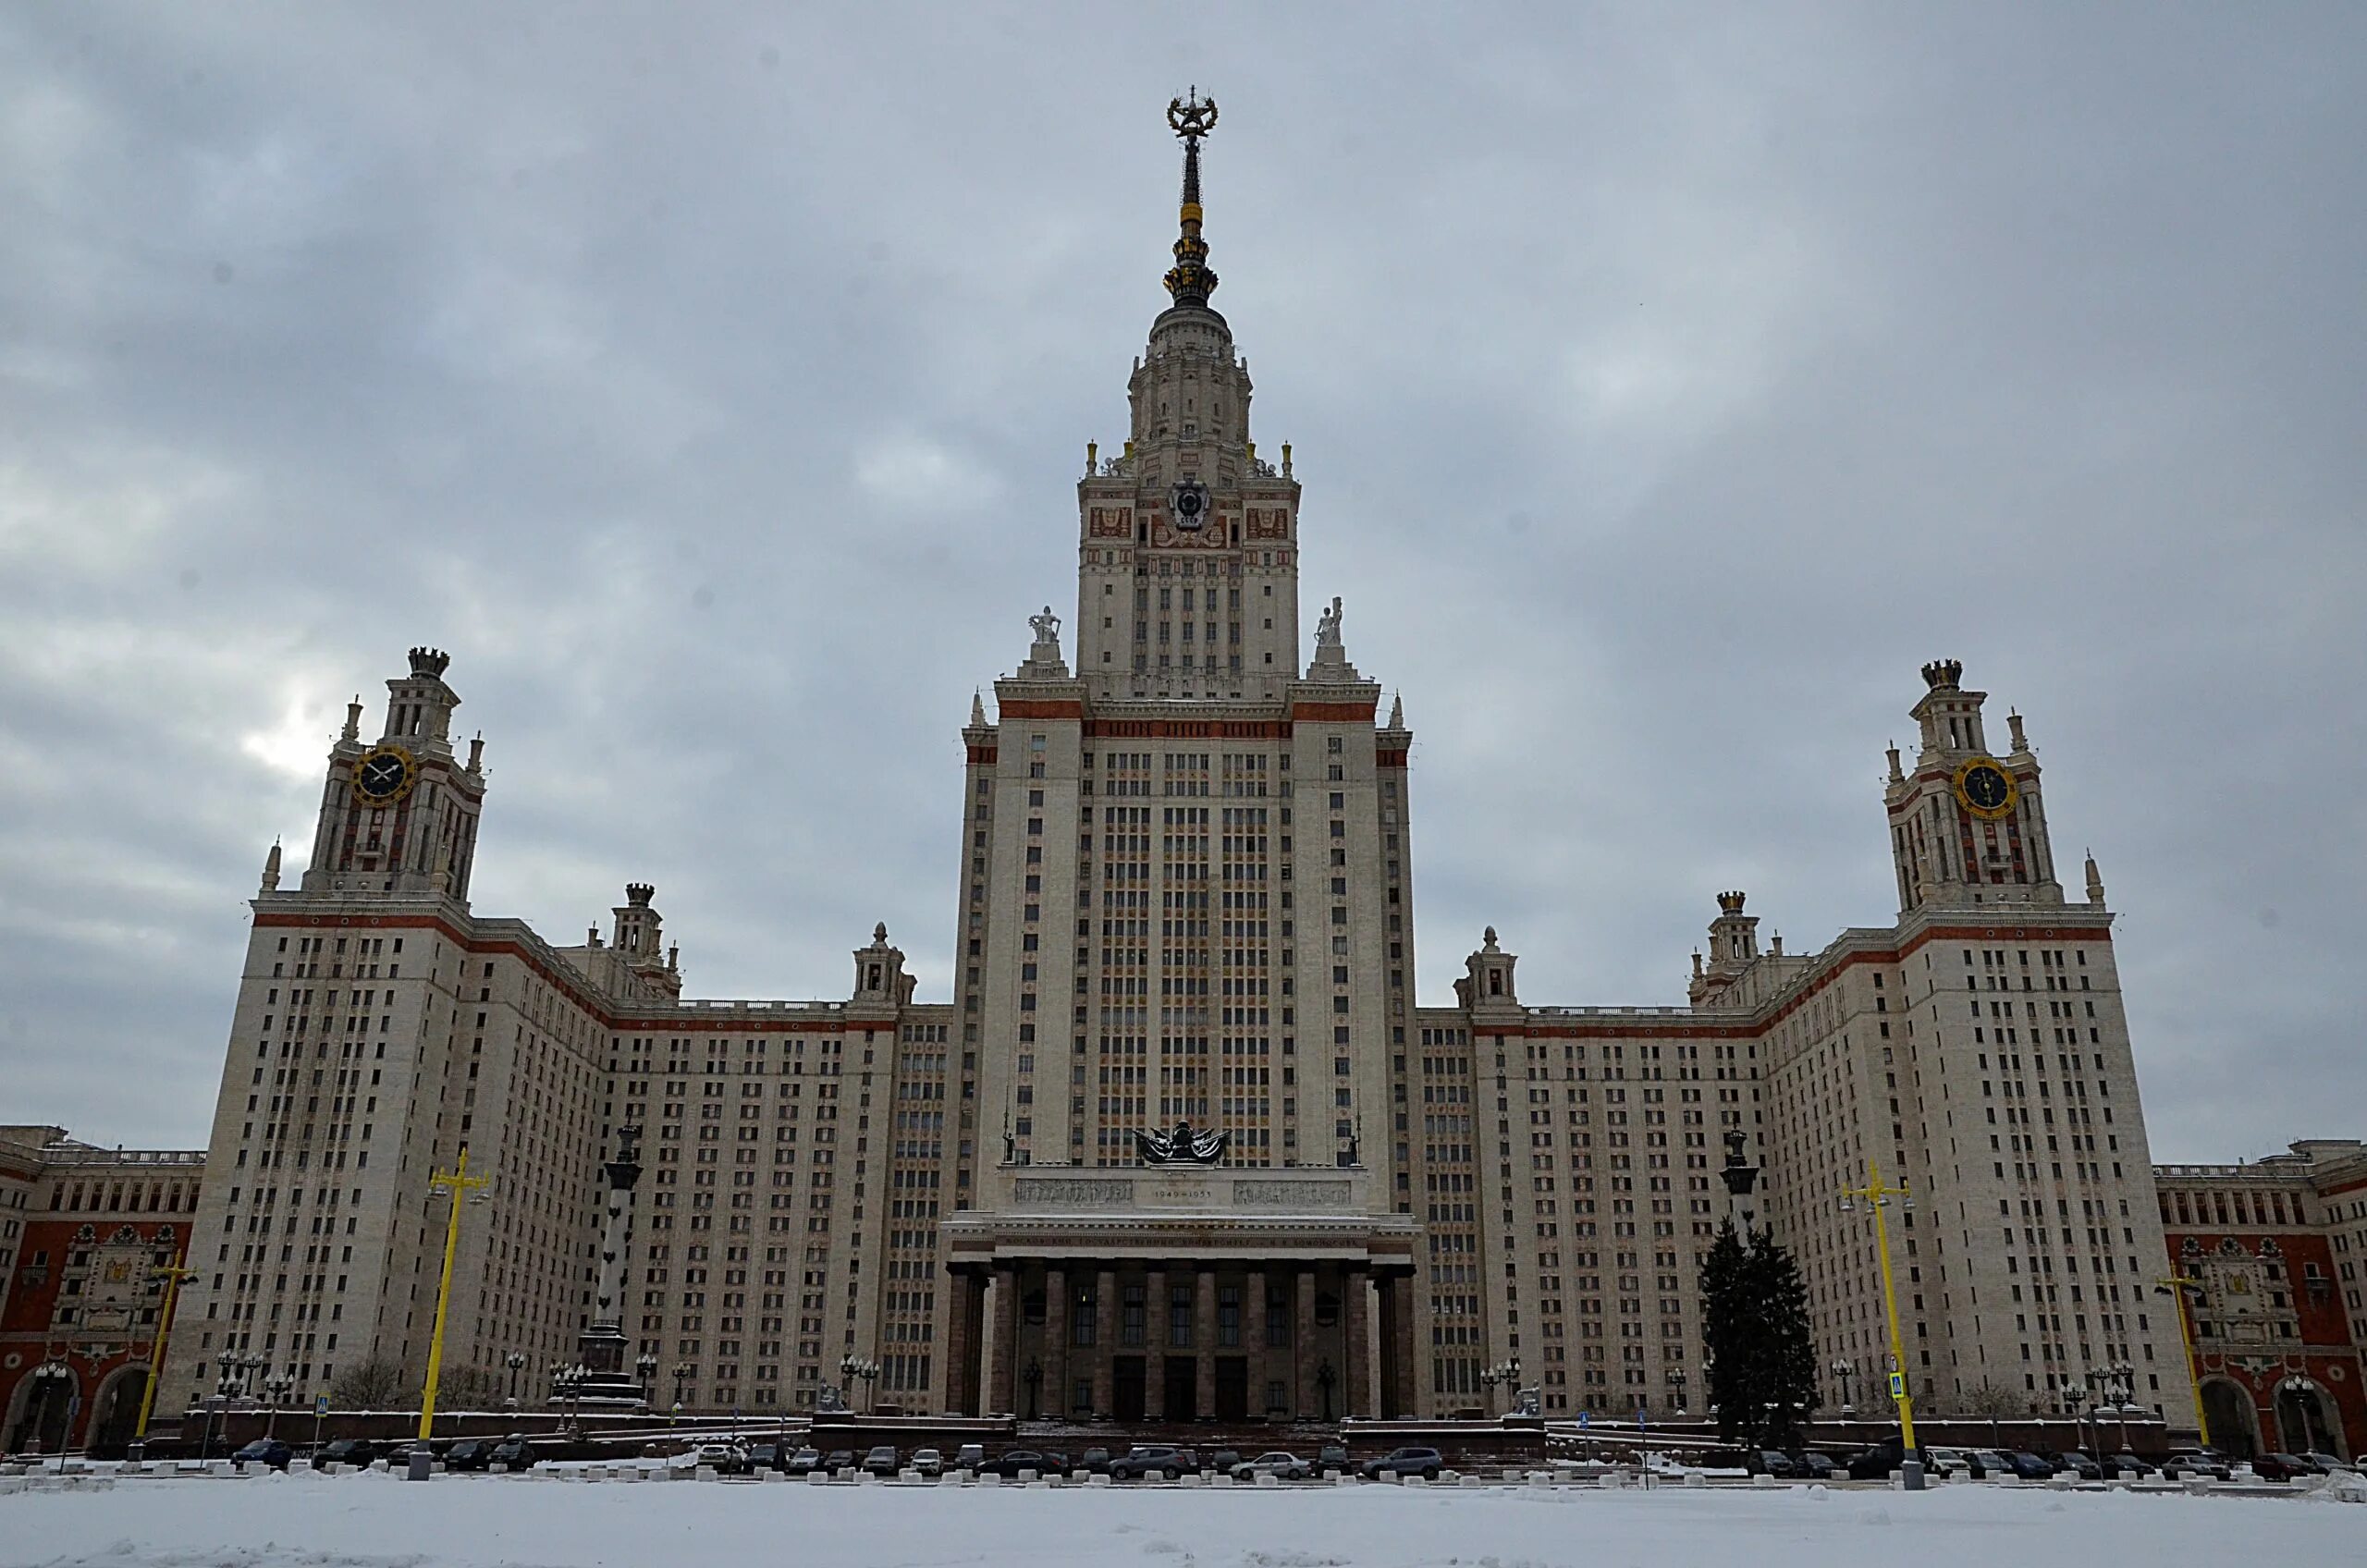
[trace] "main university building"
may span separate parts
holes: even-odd
[[[1805,1269],[1820,1363],[1848,1356],[1873,1384],[1887,1350],[1871,1222],[1839,1201],[1875,1165],[1915,1194],[1890,1217],[1909,1384],[1944,1409],[1987,1385],[2039,1399],[2121,1360],[2174,1426],[2192,1419],[2152,1170],[2106,909],[2093,864],[2068,898],[2020,718],[2003,736],[1954,661],[1923,666],[1912,752],[1892,751],[1882,812],[1899,912],[1806,955],[1761,946],[1741,892],[1720,893],[1684,1007],[1556,1007],[1524,998],[1493,930],[1466,958],[1451,1007],[1417,1003],[1412,733],[1347,655],[1336,600],[1302,637],[1300,482],[1251,440],[1251,391],[1201,239],[1197,104],[1180,107],[1187,166],[1170,295],[1127,385],[1131,438],[1078,481],[1075,613],[1036,616],[1033,647],[965,727],[951,998],[922,1001],[883,925],[855,950],[842,999],[692,1001],[646,884],[574,947],[470,905],[486,787],[478,741],[456,749],[447,656],[413,649],[370,735],[358,702],[331,753],[308,866],[283,887],[276,850],[256,899],[163,1397],[209,1394],[224,1353],[260,1354],[312,1389],[371,1359],[424,1375],[448,1210],[430,1181],[466,1154],[492,1183],[462,1223],[446,1369],[572,1359],[600,1272],[601,1166],[629,1125],[644,1138],[618,1317],[633,1352],[659,1359],[656,1398],[696,1408],[812,1409],[851,1354],[881,1366],[875,1400],[919,1409],[1160,1419],[1448,1414],[1490,1405],[1481,1373],[1515,1357],[1548,1414],[1668,1412],[1701,1390],[1699,1265],[1729,1206],[1716,1173],[1731,1130],[1765,1172],[1760,1211]],[[1213,1163],[1150,1158],[1181,1121]]]

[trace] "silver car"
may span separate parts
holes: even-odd
[[[1259,1475],[1271,1475],[1279,1480],[1306,1480],[1313,1473],[1308,1463],[1287,1452],[1273,1451],[1233,1465],[1231,1473],[1235,1481],[1253,1482]]]

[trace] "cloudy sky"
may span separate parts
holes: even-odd
[[[1879,781],[1932,656],[2027,715],[2066,863],[2092,845],[2108,882],[2157,1155],[2253,1157],[2300,1135],[2367,1135],[2357,940],[2367,577],[2367,13],[2354,6],[1085,7],[26,5],[0,22],[0,1121],[56,1121],[100,1143],[193,1144],[208,1121],[258,866],[276,834],[303,859],[325,750],[354,692],[378,703],[411,643],[441,645],[493,773],[474,906],[574,941],[634,877],[655,881],[694,995],[843,998],[853,948],[884,918],[937,998],[949,994],[962,725],[974,690],[1024,656],[1030,609],[1073,602],[1073,486],[1087,439],[1122,437],[1124,375],[1163,297],[1177,164],[1162,105],[1196,81],[1223,108],[1208,156],[1208,235],[1226,311],[1258,381],[1255,435],[1305,482],[1306,594],[1345,596],[1350,655],[1404,697],[1414,754],[1420,992],[1440,1003],[1485,923],[1499,925],[1531,1002],[1670,1004],[1720,888],[1738,887],[1796,951],[1894,915]]]

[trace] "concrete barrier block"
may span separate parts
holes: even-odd
[[[1279,1478],[1271,1473],[1259,1472],[1256,1475],[1253,1485],[1259,1488],[1276,1488],[1280,1486]]]
[[[1456,1483],[1459,1487],[1466,1488],[1483,1488],[1486,1484],[1485,1477],[1477,1474],[1462,1474],[1457,1476]]]
[[[1087,1474],[1085,1484],[1089,1487],[1110,1487],[1112,1483],[1112,1478],[1106,1473]]]
[[[1037,1472],[1032,1468],[1024,1467],[1018,1472],[1017,1479],[1021,1485],[1033,1484],[1037,1478]]]
[[[1187,1473],[1179,1477],[1178,1485],[1189,1488],[1195,1488],[1204,1486],[1207,1477],[1197,1473]]]
[[[1403,1478],[1402,1484],[1411,1487],[1427,1487],[1429,1483],[1426,1477],[1417,1474],[1406,1476]]]
[[[1394,1471],[1388,1471],[1383,1473],[1377,1478],[1384,1484],[1402,1486],[1405,1477]]]
[[[2074,1476],[2067,1474],[2051,1477],[2048,1484],[2052,1489],[2065,1490],[2073,1489],[2076,1479]]]
[[[212,1462],[209,1473],[217,1477],[230,1477],[239,1473],[230,1461],[225,1459]],[[386,1466],[385,1462],[381,1461],[373,1467],[384,1470]]]
[[[999,1487],[1001,1483],[1001,1478],[999,1475],[989,1472],[982,1472],[976,1476],[976,1484],[982,1487]]]
[[[1208,1476],[1208,1484],[1212,1487],[1222,1488],[1230,1488],[1235,1484],[1234,1479],[1230,1474],[1218,1473]]]
[[[1683,1473],[1682,1485],[1690,1488],[1703,1488],[1706,1484],[1706,1476],[1699,1470],[1688,1470]]]
[[[644,1482],[647,1477],[647,1474],[638,1466],[620,1467],[618,1477],[619,1481],[630,1484]]]
[[[369,1467],[374,1473],[384,1474],[388,1473],[390,1469],[390,1462],[382,1458],[372,1461]]]
[[[827,1485],[830,1478],[828,1472],[819,1468],[808,1472],[805,1479],[808,1486],[820,1486]]]
[[[1336,1487],[1353,1487],[1360,1484],[1361,1478],[1354,1474],[1336,1472],[1330,1472],[1332,1482]]]

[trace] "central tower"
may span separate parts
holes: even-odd
[[[1297,637],[1296,519],[1299,495],[1284,447],[1281,468],[1258,459],[1248,423],[1253,384],[1226,319],[1208,303],[1219,280],[1207,263],[1200,177],[1201,142],[1217,123],[1216,104],[1194,95],[1171,104],[1168,122],[1185,146],[1178,235],[1164,283],[1173,301],[1156,319],[1129,380],[1130,433],[1120,453],[1105,459],[1089,445],[1086,473],[1079,484],[1078,675],[1096,696],[1177,700],[1274,699],[1294,677]]]

